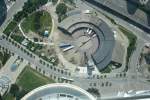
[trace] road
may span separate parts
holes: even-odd
[[[75,73],[73,74],[77,74],[76,76],[71,75],[71,76],[66,75],[61,73],[60,70],[58,73],[58,68],[56,67],[57,70],[52,69],[49,67],[47,67],[47,64],[50,64],[46,62],[46,65],[41,64],[41,63],[38,61],[42,59],[40,58],[34,54],[32,55],[36,57],[35,58],[31,57],[24,52],[19,49],[19,48],[15,46],[11,43],[4,39],[2,39],[1,41],[0,39],[0,44],[1,46],[6,48],[12,52],[13,52],[26,60],[30,63],[36,66],[42,70],[43,71],[45,71],[45,75],[49,77],[51,76],[49,75],[52,75],[58,78],[59,76],[59,78],[64,77],[68,79],[72,79],[74,80],[73,84],[77,85],[85,89],[89,88],[87,87],[92,87],[88,84],[92,83],[96,83],[97,85],[96,87],[100,89],[102,89],[101,92],[105,94],[108,92],[110,93],[114,90],[114,86],[116,92],[113,93],[113,95],[118,93],[118,89],[123,86],[121,85],[124,84],[123,87],[124,87],[129,84],[124,83],[129,76],[130,78],[130,74],[128,77],[124,78],[117,78],[113,77],[116,75],[111,75],[106,78],[102,79],[93,78],[89,80],[89,79],[82,77],[84,78],[80,77],[77,77],[78,74],[79,73]],[[102,84],[102,82],[107,82],[105,81],[109,81],[113,83],[113,86],[111,91],[107,89],[109,87],[104,87],[104,90],[106,91],[103,91],[103,87],[100,87],[102,86],[97,84]],[[136,89],[142,89],[143,87],[141,86],[143,86],[141,83],[139,87],[140,88],[133,88]],[[145,89],[148,89],[147,86],[148,85],[145,85]],[[135,81],[132,78],[132,80],[134,83]],[[130,83],[132,81],[130,80],[129,80]],[[34,69],[36,69],[35,66]],[[20,46],[22,47],[21,44]],[[30,50],[29,52],[31,53]],[[119,85],[120,87],[117,86]],[[38,69],[37,71],[39,71]]]
[[[137,45],[136,49],[133,53],[130,59],[129,66],[130,66],[129,68],[128,77],[129,75],[128,80],[128,81],[130,85],[130,80],[133,80],[134,77],[136,79],[133,81],[139,81],[139,79],[143,79],[144,82],[144,77],[140,76],[137,75],[136,71],[136,67],[138,60],[138,56],[139,58],[140,52],[141,50],[144,45],[145,42],[150,42],[150,38],[148,34],[142,30],[135,26],[123,20],[122,19],[115,16],[110,13],[107,12],[99,8],[93,7],[93,5],[89,4],[88,5],[90,6],[85,6],[81,3],[78,3],[78,8],[81,9],[82,9],[82,7],[85,9],[92,9],[89,7],[92,7],[98,11],[103,13],[104,14],[108,15],[106,16],[111,16],[111,18],[115,20],[117,24],[124,26],[126,28],[134,33],[137,37]],[[77,0],[80,2],[82,1]],[[133,72],[134,74],[134,75],[132,74]],[[131,87],[130,87],[131,89],[133,88]]]
[[[133,57],[131,57],[130,64],[128,65],[133,66],[137,65],[136,64],[138,61],[138,59],[140,52],[142,46],[143,48],[144,44],[144,43],[149,42],[150,42],[150,38],[149,34],[137,27],[118,17],[108,12],[106,12],[106,11],[95,6],[88,3],[87,4],[91,6],[98,11],[108,16],[109,16],[113,19],[114,19],[117,24],[121,25],[132,32],[137,36],[137,44],[136,42],[137,46],[135,52],[133,53]],[[134,69],[135,67],[134,68],[132,67],[132,69],[130,69],[135,71],[135,69]],[[130,71],[132,72],[134,71]]]
[[[73,84],[80,86],[82,88],[86,89],[90,87],[94,87],[99,89],[102,94],[100,95],[104,96],[107,94],[111,95],[116,96],[119,91],[124,91],[124,90],[128,91],[131,89],[136,90],[149,89],[149,84],[143,82],[142,78],[139,78],[142,80],[134,79],[132,76],[136,75],[136,73],[129,73],[127,77],[123,78],[116,78],[115,75],[112,74],[107,76],[107,78],[100,79],[94,78],[90,79],[74,76],[72,74],[74,74],[78,75],[78,73],[71,73],[71,75],[71,76],[64,74],[60,73],[62,72],[57,70],[63,70],[57,66],[52,66],[52,70],[51,68],[51,64],[43,60],[36,55],[31,52],[24,47],[18,44],[20,47],[27,51],[34,56],[32,57],[17,47],[13,45],[8,41],[6,39],[2,39],[1,41],[0,39],[0,45],[6,48],[12,52],[18,55],[28,61],[29,63],[34,65],[33,67],[35,70],[37,66],[38,70],[36,71],[40,72],[39,69],[41,69],[41,72],[42,74],[44,70],[45,72],[45,74],[43,75],[50,77],[51,75],[54,77],[60,78],[64,77],[69,79],[73,79],[74,80]],[[132,31],[136,32],[138,37],[143,38],[142,41],[145,40],[149,41],[150,40],[149,37],[146,36],[146,34],[141,33],[142,31],[136,28],[131,28],[130,24],[127,23],[118,18],[114,17],[112,18],[119,19],[118,22],[119,23],[126,27],[126,28],[131,30]],[[113,83],[112,86],[103,87],[101,86],[102,82],[108,82],[106,81]],[[138,55],[140,53],[136,52],[135,53],[132,59],[136,61],[137,60],[134,56]],[[137,47],[139,47],[136,51],[141,50],[140,49],[140,46],[143,45],[138,43],[137,42]],[[41,60],[46,63],[45,65],[41,64],[40,61]],[[96,84],[96,86],[90,86],[90,83],[94,84],[95,82]],[[135,62],[132,62],[131,65],[135,65]],[[83,8],[86,9],[86,8],[87,7]],[[140,40],[139,42],[141,43]],[[64,69],[63,71],[65,72]],[[133,70],[135,70],[134,68]],[[54,68],[55,67],[57,68]]]
[[[147,32],[150,32],[150,27],[148,22],[149,18],[147,14],[143,11],[137,8],[135,10],[134,6],[135,7],[134,5],[130,3],[125,0],[84,0],[87,2],[91,4],[95,7],[98,7],[98,9],[102,9],[118,17],[119,17],[124,20],[142,29]],[[118,5],[115,4],[117,3]]]
[[[60,76],[61,78],[62,74],[61,73],[50,69],[50,68],[47,67],[47,63],[48,65],[49,63],[45,61],[44,62],[46,63],[44,67],[43,64],[40,63],[40,60],[44,61],[43,60],[44,59],[39,58],[39,57],[28,50],[24,47],[19,44],[17,44],[21,46],[19,47],[21,47],[27,51],[35,57],[30,57],[30,55],[29,55],[17,47],[16,47],[13,45],[11,45],[13,44],[8,41],[4,39],[3,39],[1,40],[0,41],[0,45],[6,48],[12,52],[13,52],[23,58],[27,60],[28,61],[30,62],[28,63],[35,64],[35,66],[37,66],[45,69],[45,71],[47,71],[52,74],[58,76]],[[69,77],[66,75],[64,75],[64,77]]]
[[[2,95],[8,90],[12,83],[13,85],[16,81],[18,77],[21,73],[25,67],[28,63],[27,61],[23,60],[24,61],[17,64],[19,64],[16,68],[12,70],[12,63],[13,65],[18,58],[18,56],[17,55],[11,56],[3,67],[1,68],[0,73],[0,86],[5,88],[0,88],[0,91]]]
[[[115,20],[116,23],[123,26],[134,33],[136,36],[141,38],[145,41],[149,41],[150,43],[150,38],[149,33],[148,33],[141,29],[135,26],[120,18],[106,11],[91,4],[86,2],[83,3],[85,3],[97,11],[111,17],[111,18]]]
[[[102,95],[104,95],[108,93],[112,95],[117,95],[117,94],[120,90],[120,86],[121,87],[125,88],[126,86],[130,87],[128,89],[132,88],[133,89],[138,90],[143,89],[144,86],[144,89],[149,89],[149,84],[145,83],[141,83],[141,80],[135,80],[131,77],[131,79],[130,76],[133,76],[131,75],[127,76],[129,77],[121,78],[117,78],[113,76],[115,75],[111,75],[106,78],[100,79],[102,78],[97,79],[96,77],[91,79],[79,77],[77,77],[78,73],[76,73],[77,75],[75,76],[71,75],[71,76],[64,74],[63,74],[59,71],[58,70],[58,69],[62,70],[61,69],[57,67],[59,66],[55,66],[56,68],[56,70],[49,68],[51,67],[46,67],[48,66],[46,65],[50,63],[45,62],[46,64],[45,65],[41,64],[39,60],[41,60],[41,58],[40,58],[34,54],[33,53],[31,54],[35,57],[30,57],[30,55],[28,55],[20,49],[5,39],[1,39],[3,40],[0,40],[0,44],[1,46],[6,48],[12,52],[18,55],[28,61],[29,63],[34,65],[41,69],[41,74],[44,70],[45,72],[44,76],[50,77],[52,75],[56,77],[56,78],[60,77],[59,78],[65,77],[67,79],[72,79],[75,81],[71,84],[74,84],[80,86],[82,88],[86,89],[90,87],[93,87],[93,86],[91,86],[90,86],[91,82],[92,84],[96,83],[98,85],[94,86],[94,88],[95,87],[101,90]],[[110,87],[106,86],[108,87],[103,87],[101,86],[102,82],[106,82],[107,81],[113,83],[113,86]],[[137,83],[136,87],[132,87],[134,86],[130,84],[134,84],[132,83]],[[20,47],[24,48],[25,49],[24,47],[20,45]],[[32,68],[36,69],[35,67]],[[37,70],[38,72],[40,71],[38,70]],[[31,53],[30,50],[29,52]],[[128,81],[126,80],[129,79]],[[111,87],[111,92],[110,90]],[[28,51],[27,49],[26,51]],[[114,91],[116,92],[113,92]],[[112,94],[111,93],[112,91]]]

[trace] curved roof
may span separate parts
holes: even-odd
[[[52,99],[54,100],[58,100],[56,99],[60,98],[60,100],[96,100],[93,96],[86,91],[74,85],[69,84],[65,83],[54,83],[56,84],[51,84],[45,85],[35,89],[34,90],[30,92],[21,99],[22,100],[35,100],[39,99],[43,97],[44,98],[45,96],[49,97],[50,100]],[[66,95],[67,97],[65,98],[64,96]],[[61,98],[62,93],[63,95]],[[69,99],[66,98],[68,97]],[[41,99],[44,100],[46,99]],[[55,95],[56,94],[58,95]]]
[[[104,68],[108,65],[111,60],[112,56],[112,52],[114,47],[115,42],[114,38],[114,34],[107,24],[102,20],[95,16],[93,16],[86,14],[78,14],[70,16],[64,20],[60,23],[59,28],[64,30],[71,35],[75,32],[73,31],[75,31],[81,27],[86,27],[94,30],[97,35],[97,37],[99,41],[99,45],[96,51],[97,52],[95,52],[91,55],[94,62],[98,69],[100,70]]]

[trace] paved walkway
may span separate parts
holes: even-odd
[[[96,76],[92,78],[78,77],[73,75],[69,76],[65,74],[62,74],[61,71],[57,72],[58,67],[54,67],[57,69],[55,71],[53,67],[52,69],[46,65],[49,63],[47,63],[44,65],[39,62],[40,59],[40,57],[39,60],[35,60],[32,56],[32,58],[28,55],[15,46],[13,45],[9,42],[3,39],[4,40],[0,40],[0,45],[5,47],[16,54],[17,54],[21,57],[22,57],[27,60],[32,64],[36,64],[34,65],[41,69],[41,74],[44,70],[45,72],[45,76],[50,77],[50,75],[55,75],[53,76],[61,78],[63,77],[67,79],[72,79],[75,81],[71,84],[74,84],[81,87],[85,89],[92,87],[98,88],[103,96],[107,95],[105,94],[110,94],[110,96],[115,95],[117,94],[121,86],[122,87],[124,88],[128,86],[129,87],[125,90],[128,91],[130,89],[136,90],[149,89],[149,84],[144,82],[145,81],[140,81],[143,79],[141,76],[140,80],[135,79],[131,77],[130,79],[131,74],[130,76],[117,78],[116,79],[115,74],[107,75],[107,77],[105,78],[95,78],[98,76]],[[113,86],[102,86],[100,85],[104,82],[111,82]],[[36,55],[33,54],[33,56],[35,56],[35,58],[39,58]],[[90,85],[91,83],[94,84],[96,84],[95,86],[93,85],[92,86]],[[38,69],[37,71],[39,71]],[[133,72],[132,74],[134,74]],[[34,68],[35,70],[35,67]],[[134,86],[136,87],[133,87]]]
[[[86,88],[90,87],[94,87],[99,89],[102,94],[102,96],[106,95],[110,93],[113,93],[110,95],[115,95],[120,90],[126,89],[126,91],[131,90],[131,89],[136,90],[149,89],[149,84],[147,83],[142,82],[141,83],[142,78],[140,78],[141,80],[138,80],[131,77],[130,79],[130,75],[125,78],[119,78],[113,77],[112,73],[109,77],[108,75],[107,78],[99,79],[93,78],[91,79],[79,77],[71,77],[74,79],[74,83],[72,84],[76,84],[81,87],[86,89]],[[13,45],[7,41],[5,40],[1,40],[0,43],[0,45],[4,46],[11,51],[18,54],[20,56],[27,60],[31,63],[35,62],[35,66],[39,67],[40,68],[43,70],[50,76],[50,74],[53,75],[55,75],[59,77],[64,77],[69,78],[69,76],[61,74],[62,73],[57,72],[57,70],[55,71],[49,67],[46,66],[48,65],[43,65],[39,63],[39,60],[36,60],[32,58],[27,55],[22,51],[18,48]],[[112,82],[112,85],[114,86],[108,87],[110,86],[102,87],[101,84],[102,82],[106,82],[107,81]],[[89,86],[90,83],[96,83],[96,86]],[[34,54],[35,58],[39,58],[35,55]],[[135,73],[131,73],[129,74],[134,74]]]
[[[19,28],[19,29],[24,37],[30,41],[36,44],[49,45],[53,45],[53,43],[45,42],[33,42],[35,41],[31,39],[26,35],[25,34],[21,27],[21,23],[20,22],[18,26]]]
[[[16,54],[15,56],[11,56],[10,58],[5,65],[0,71],[0,76],[7,76],[11,81],[11,83],[15,83],[17,78],[20,74],[24,68],[28,63],[25,59],[23,62],[20,63],[20,64],[17,68],[16,70],[12,71],[11,67],[17,59],[18,57]]]

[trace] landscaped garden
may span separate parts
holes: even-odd
[[[6,34],[8,37],[10,33],[13,32],[14,29],[21,20],[26,17],[37,9],[39,9],[39,7],[40,7],[47,3],[49,1],[47,0],[29,0],[26,2],[25,3],[22,10],[18,12],[14,15],[13,19],[6,28],[3,32],[5,34]]]
[[[25,38],[19,29],[19,27],[17,26],[14,31],[14,32],[9,35],[11,38],[19,43],[23,43],[22,42]]]
[[[40,86],[52,83],[54,83],[54,81],[53,80],[46,77],[41,74],[40,74],[33,69],[32,69],[28,66],[26,66],[26,67],[19,77],[18,78],[15,84],[13,84],[8,94],[6,95],[4,95],[4,100],[15,100],[15,98],[18,100],[27,93],[36,88]]]
[[[5,35],[9,36],[11,32],[15,32],[14,31],[17,26],[17,23],[15,21],[11,21],[3,32]]]
[[[60,22],[67,17],[66,12],[67,14],[68,9],[67,5],[64,3],[59,3],[56,8],[56,13],[58,17],[58,22]]]
[[[39,33],[37,34],[43,36],[45,31],[47,30],[49,34],[51,31],[52,25],[52,21],[51,16],[48,12],[44,11],[38,11],[30,15],[26,18],[25,19],[22,23],[21,25],[24,32],[27,33],[31,32],[35,33]]]
[[[40,74],[34,70],[27,66],[18,78],[16,82],[21,88],[27,91],[30,91],[40,86],[51,83],[54,83],[54,81],[46,77],[41,74]]]

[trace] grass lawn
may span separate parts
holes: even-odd
[[[5,34],[6,34],[8,37],[10,33],[14,31],[14,30],[17,25],[18,24],[14,21],[11,21],[3,32]]]
[[[13,39],[19,43],[21,43],[25,38],[22,36],[17,35],[13,35],[12,37],[11,35],[12,39]]]
[[[25,38],[19,29],[19,27],[16,27],[16,28],[13,34],[11,34],[11,38],[18,42],[19,43],[21,43]]]
[[[122,26],[119,26],[119,28],[124,34],[125,35],[126,35],[129,41],[129,45],[127,49],[126,63],[127,67],[128,65],[128,63],[131,56],[133,52],[136,48],[136,42],[137,38],[133,33]],[[126,71],[128,70],[128,67],[125,68],[127,68]]]
[[[54,81],[48,78],[37,72],[33,69],[28,66],[26,66],[26,67],[18,78],[16,82],[17,86],[18,85],[20,89],[17,98],[16,96],[17,100],[21,100],[19,99],[22,98],[25,94],[38,87],[44,85],[52,83],[54,83]],[[16,100],[14,96],[10,93],[9,93],[5,95],[4,94],[3,99],[6,100]]]
[[[49,30],[47,31],[51,32],[52,25],[52,21],[51,16],[48,12],[44,11],[39,11],[37,12],[36,12],[27,17],[22,23],[21,25],[22,27],[23,31],[27,33],[31,31],[36,33],[40,34],[44,33],[45,30]]]
[[[16,82],[20,87],[27,91],[30,91],[40,86],[51,83],[54,83],[54,81],[38,73],[34,70],[29,67],[26,67],[19,77],[18,78]]]

